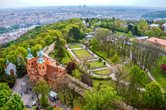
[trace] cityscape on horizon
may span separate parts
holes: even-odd
[[[2,7],[0,8],[16,8],[23,7],[21,8],[26,7],[35,7],[52,6],[77,6],[81,5],[94,6],[130,6],[147,7],[161,7],[165,8],[166,4],[165,0],[143,0],[145,1],[139,0],[98,0],[97,2],[94,0],[69,0],[71,1],[65,0],[41,0],[43,1],[39,0],[1,0],[0,6]]]

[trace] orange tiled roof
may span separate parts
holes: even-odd
[[[153,43],[157,43],[158,44],[166,47],[166,40],[153,37],[146,40]]]

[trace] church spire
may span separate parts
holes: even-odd
[[[31,50],[28,46],[28,55],[27,59],[29,59],[29,60],[33,58],[34,58],[32,54],[31,55]]]
[[[6,63],[7,66],[9,64],[9,60],[7,58]]]
[[[39,58],[38,59],[38,63],[42,64],[44,61],[43,57],[44,53],[41,49],[38,53]]]

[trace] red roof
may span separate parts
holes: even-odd
[[[153,37],[148,39],[147,40],[147,41],[161,45],[166,47],[166,40]]]

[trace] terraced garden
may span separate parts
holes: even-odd
[[[84,49],[81,49],[77,50],[72,50],[75,55],[80,59],[81,59],[88,58],[86,59],[94,58],[89,52]]]
[[[105,70],[93,71],[94,74],[101,75],[108,75],[112,73],[112,70],[110,69],[103,69]]]
[[[82,48],[82,46],[81,45],[76,43],[77,44],[71,44],[70,43],[69,48],[73,49],[74,48]]]
[[[100,68],[105,67],[106,67],[103,62],[95,61],[91,61],[93,62],[88,62],[89,66],[90,64],[90,69]]]

